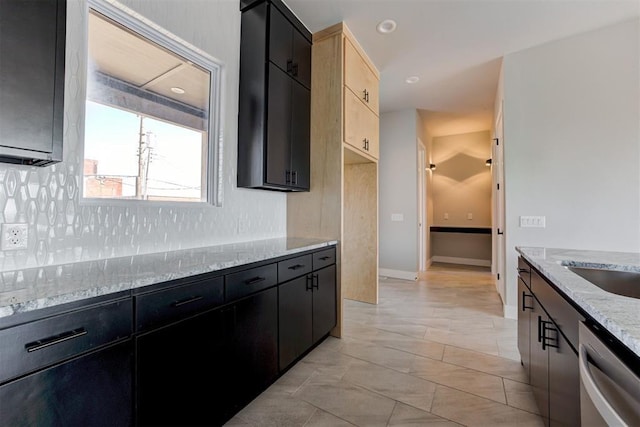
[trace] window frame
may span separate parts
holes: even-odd
[[[101,197],[84,197],[84,180],[85,128],[87,95],[87,85],[90,77],[88,67],[89,60],[88,43],[84,44],[84,88],[82,103],[82,124],[80,146],[80,163],[78,168],[79,182],[79,201],[81,205],[119,206],[162,207],[204,207],[209,206],[222,207],[222,153],[223,135],[221,126],[223,94],[221,83],[225,72],[223,63],[202,50],[175,35],[134,11],[121,4],[104,0],[86,0],[84,28],[87,42],[89,34],[89,15],[92,10],[168,50],[207,70],[210,74],[208,133],[206,164],[201,175],[202,181],[206,180],[206,201],[149,200]]]

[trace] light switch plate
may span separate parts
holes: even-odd
[[[520,216],[520,228],[546,228],[546,216]]]
[[[393,213],[395,214],[391,214],[391,221],[396,222],[400,222],[404,221],[404,215],[400,213]]]
[[[1,250],[5,251],[10,250],[14,250],[27,249],[28,239],[28,225],[19,223],[13,224],[3,223],[1,234],[2,232]]]

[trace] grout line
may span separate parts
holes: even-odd
[[[388,427],[390,425],[390,421],[393,415],[398,404],[398,401],[396,400],[393,407],[391,412],[387,420],[386,426]]]

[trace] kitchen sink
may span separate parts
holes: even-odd
[[[565,266],[566,268],[590,282],[602,289],[608,292],[624,296],[640,299],[640,272],[633,272],[584,267],[570,266]]]

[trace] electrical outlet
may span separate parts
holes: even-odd
[[[26,249],[28,242],[28,224],[6,224],[2,224],[2,236],[1,249],[4,251]]]

